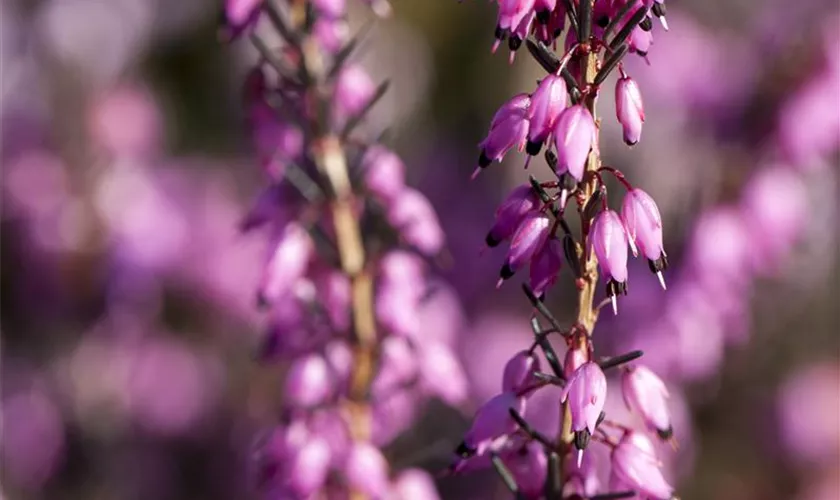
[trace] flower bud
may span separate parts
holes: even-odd
[[[613,299],[613,309],[617,314],[617,304],[615,298],[616,293],[626,290],[625,283],[627,279],[627,252],[628,240],[624,227],[618,214],[608,209],[601,212],[594,218],[589,235],[590,252],[594,251],[598,261],[598,265],[608,282],[608,295]]]
[[[534,372],[539,371],[540,367],[539,359],[531,351],[523,350],[514,355],[506,364],[503,372],[502,387],[502,392],[510,392],[519,393],[530,386],[536,380],[533,376]]]
[[[227,31],[227,35],[231,40],[237,37],[246,30],[251,28],[257,23],[262,5],[263,0],[226,0],[224,5],[223,16]]]
[[[481,153],[478,162],[478,169],[473,174],[474,178],[480,170],[487,167],[494,161],[500,161],[511,148],[516,147],[521,150],[525,145],[529,127],[529,123],[523,114],[512,114],[504,118],[494,127],[490,131],[487,136],[479,145],[481,149]]]
[[[640,497],[647,498],[665,500],[672,498],[674,490],[663,477],[660,466],[655,454],[653,443],[643,433],[631,431],[625,433],[611,454],[612,475],[611,484],[621,488],[635,490]]]
[[[543,143],[547,139],[566,104],[566,85],[562,77],[549,73],[539,84],[532,96],[530,105],[526,115],[529,120],[530,125],[526,150],[528,154],[533,156],[539,153]]]
[[[347,332],[350,327],[351,314],[350,309],[351,291],[350,280],[346,274],[333,268],[319,269],[313,278],[315,289],[316,299],[326,315],[335,333]]]
[[[586,362],[573,373],[572,377],[567,383],[561,395],[561,402],[568,402],[572,420],[572,430],[578,435],[584,433],[588,436],[593,434],[606,400],[607,383],[605,375],[599,366],[593,362]],[[576,439],[576,444],[580,450],[585,447],[587,441]]]
[[[664,383],[653,371],[646,367],[636,365],[623,371],[621,380],[622,392],[627,407],[632,411],[638,412],[649,429],[655,431],[664,439],[669,439],[672,433],[671,419],[667,404],[668,392]]]
[[[367,150],[361,160],[365,185],[373,193],[387,202],[393,202],[402,192],[405,187],[405,166],[398,155],[384,147],[376,145]]]
[[[323,487],[327,477],[331,461],[331,451],[329,443],[321,437],[314,437],[307,440],[296,453],[287,458],[286,466],[288,470],[286,476],[287,488],[297,495],[304,497],[308,497]]]
[[[491,228],[486,238],[486,244],[490,247],[494,247],[511,236],[529,213],[535,211],[539,206],[540,201],[539,196],[530,184],[524,184],[515,188],[502,203],[496,211],[494,224]]]
[[[388,464],[380,450],[368,442],[357,442],[353,444],[344,467],[344,475],[351,488],[373,498],[384,498],[389,488],[388,469]]]
[[[567,379],[571,379],[576,371],[589,360],[588,354],[585,349],[578,347],[570,347],[567,351],[564,360],[564,364],[563,368],[564,374]]]
[[[629,77],[625,76],[617,80],[615,90],[616,112],[617,118],[622,127],[624,140],[629,145],[634,145],[639,141],[645,117],[642,98],[637,83]]]
[[[511,408],[517,411],[520,415],[524,414],[526,406],[526,399],[508,391],[495,396],[480,407],[476,413],[471,427],[465,436],[463,443],[459,449],[472,454],[481,454],[491,441],[504,435],[514,433],[517,428],[517,424],[510,415]]]
[[[534,255],[544,244],[550,233],[551,221],[544,213],[530,213],[524,219],[514,234],[512,238],[506,261],[501,271],[499,285],[504,280],[512,277],[515,272],[530,261]]]
[[[426,255],[433,256],[439,253],[443,249],[445,236],[435,211],[429,200],[419,191],[406,187],[399,196],[395,198],[387,213],[389,223],[397,229],[404,240]]]
[[[558,160],[557,175],[568,172],[578,181],[582,180],[587,157],[592,147],[596,132],[595,124],[589,111],[581,105],[574,105],[563,110],[557,119],[553,133],[554,142],[556,147]]]
[[[358,65],[346,65],[339,73],[336,79],[334,92],[333,115],[334,124],[338,127],[342,127],[350,118],[354,117],[364,110],[376,93],[376,85],[366,71]]]
[[[511,472],[521,493],[527,498],[541,498],[547,477],[548,461],[543,445],[537,441],[532,440],[506,456],[503,461]]]
[[[530,285],[535,295],[541,296],[552,286],[556,283],[564,257],[563,246],[560,240],[552,238],[543,245],[541,249],[537,251],[530,266]]]
[[[295,222],[289,222],[281,231],[274,244],[274,248],[268,261],[264,267],[258,291],[258,298],[261,303],[270,304],[290,291],[299,278],[303,276],[307,269],[309,261],[314,252],[314,245],[307,231],[299,224]]]
[[[665,286],[661,271],[667,264],[664,258],[664,251],[661,216],[654,200],[645,192],[637,188],[628,191],[623,201],[621,216],[627,233],[628,242],[635,256],[639,251],[651,262],[651,266],[658,276],[663,287]]]
[[[295,359],[290,368],[285,381],[285,389],[284,393],[287,403],[291,406],[297,408],[309,408],[323,404],[330,395],[333,381],[326,361],[321,355],[311,354]]]
[[[418,256],[410,252],[402,250],[394,250],[385,254],[379,262],[379,279],[384,286],[398,286],[403,289],[413,291],[418,298],[425,293],[425,272],[426,266],[423,260]]]

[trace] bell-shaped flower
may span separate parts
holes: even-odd
[[[628,245],[628,240],[624,226],[618,214],[608,209],[598,213],[593,220],[589,235],[589,252],[594,252],[598,260],[598,264],[604,276],[608,280],[608,294],[612,300],[614,311],[617,315],[617,303],[615,297],[618,293],[626,292]]]
[[[596,127],[591,114],[586,108],[579,104],[567,108],[561,112],[556,121],[553,133],[553,137],[557,154],[557,175],[567,172],[578,181],[582,180],[587,157],[592,147],[596,133]]]
[[[517,270],[528,264],[535,254],[545,243],[549,236],[552,224],[548,216],[539,212],[527,214],[513,235],[505,264],[502,268],[497,286],[500,286],[503,281],[513,276]]]
[[[562,264],[564,257],[562,242],[556,238],[552,238],[545,243],[542,248],[537,251],[530,265],[530,274],[529,279],[531,288],[537,297],[541,296],[552,286],[556,283]]]
[[[623,201],[621,215],[627,235],[629,245],[635,256],[640,251],[643,256],[648,259],[651,268],[657,275],[663,288],[665,288],[665,283],[661,271],[668,267],[663,242],[663,227],[660,212],[653,198],[640,189],[634,188],[628,191]]]
[[[477,410],[470,428],[466,434],[463,442],[459,449],[462,454],[467,455],[482,454],[493,440],[516,431],[517,424],[510,414],[510,410],[513,409],[523,416],[526,406],[526,399],[513,393],[504,392],[487,401]]]
[[[296,358],[291,365],[285,380],[285,401],[291,406],[297,408],[309,408],[317,406],[325,402],[332,392],[333,381],[327,361],[320,354],[312,354]]]
[[[607,383],[605,375],[598,364],[590,361],[585,363],[576,370],[564,388],[561,397],[561,402],[567,402],[572,420],[572,431],[579,435],[584,433],[585,439],[576,438],[575,443],[579,449],[585,448],[589,436],[593,434],[606,400]]]
[[[269,258],[263,269],[258,291],[258,300],[264,304],[270,304],[290,291],[307,270],[309,262],[314,252],[314,245],[307,231],[299,224],[295,222],[289,222],[280,232],[274,243],[273,249]]]
[[[582,498],[589,498],[597,494],[600,488],[600,482],[593,454],[589,453],[582,456],[580,462],[571,454],[567,454],[564,460],[563,467],[564,476],[566,480],[563,491],[563,499],[576,495]]]
[[[611,454],[612,477],[610,482],[612,487],[634,490],[639,497],[662,500],[672,499],[674,489],[665,479],[662,473],[659,462],[656,456],[653,444],[647,436],[639,432],[631,431],[625,433]]]
[[[393,202],[403,191],[405,187],[405,166],[399,156],[385,147],[375,145],[368,149],[362,157],[361,163],[364,174],[364,182],[367,189],[387,203]]]
[[[508,454],[504,457],[503,462],[511,472],[521,494],[526,498],[543,498],[542,494],[544,490],[548,471],[548,459],[543,445],[537,441],[533,440],[524,444],[519,448]]]
[[[415,189],[405,188],[399,196],[393,200],[388,209],[387,216],[389,223],[398,230],[402,239],[424,254],[431,256],[437,255],[443,249],[445,237],[435,210],[430,201],[421,193]]]
[[[649,429],[657,432],[662,439],[669,439],[673,433],[670,414],[667,402],[669,395],[664,382],[651,370],[645,366],[635,365],[624,370],[621,379],[622,394],[627,407],[640,415]]]
[[[334,99],[332,110],[333,114],[333,124],[337,127],[343,127],[349,119],[355,117],[364,110],[376,93],[376,85],[368,74],[360,65],[346,65],[339,73],[336,79],[333,99]]]
[[[510,238],[528,214],[537,210],[540,204],[540,197],[529,183],[516,187],[501,204],[496,211],[494,224],[489,231],[485,241],[489,247],[494,247],[506,239]]]
[[[508,118],[514,116],[522,117],[526,115],[531,102],[531,96],[526,93],[521,93],[514,96],[503,104],[496,112],[492,118],[490,128],[491,130]]]
[[[502,388],[503,392],[509,392],[520,393],[524,390],[532,386],[537,379],[534,377],[534,373],[540,370],[540,364],[539,360],[534,353],[527,350],[522,350],[509,359],[504,368],[502,382]]]
[[[529,123],[524,113],[518,114],[513,113],[499,121],[497,125],[492,128],[486,137],[479,145],[481,152],[479,157],[477,170],[473,173],[473,177],[477,176],[481,169],[488,167],[494,161],[501,161],[505,154],[511,149],[515,147],[520,150],[524,148],[527,137],[529,127]]]
[[[624,141],[629,145],[637,144],[640,138],[645,117],[643,103],[640,91],[636,82],[631,77],[623,76],[617,80],[615,90],[616,112],[617,118],[622,127]]]
[[[387,461],[379,449],[369,442],[359,441],[352,445],[343,468],[344,476],[352,489],[360,492],[371,498],[385,498],[390,487],[388,472],[389,467]]]
[[[496,39],[491,51],[495,52],[503,39],[520,25],[525,18],[534,11],[535,0],[499,0],[499,8],[496,27]]]
[[[533,156],[538,154],[544,142],[551,133],[560,114],[566,108],[566,85],[564,79],[558,75],[550,74],[541,80],[537,88],[532,95],[531,102],[526,115],[529,120],[530,125],[526,150],[528,154]]]

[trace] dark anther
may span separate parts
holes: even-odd
[[[660,438],[661,439],[665,441],[670,440],[673,436],[673,429],[674,428],[670,427],[669,428],[664,430],[660,429],[657,430],[657,433]]]
[[[543,142],[533,142],[529,139],[526,144],[526,148],[525,149],[527,154],[531,156],[535,156],[539,154],[543,144]]]
[[[495,30],[494,37],[499,40],[503,40],[506,38],[509,31],[508,29],[504,29],[498,26],[497,26]]]
[[[598,17],[595,24],[601,28],[605,28],[609,25],[610,19],[608,16],[604,15]]]
[[[478,160],[478,166],[481,168],[485,168],[489,166],[492,162],[492,160],[486,156],[486,153],[482,150]]]
[[[512,277],[515,273],[515,272],[507,263],[502,266],[502,267],[500,271],[500,277],[504,280],[506,280]]]
[[[464,459],[468,458],[474,455],[478,450],[471,448],[463,441],[455,450],[455,454]]]
[[[591,435],[589,430],[585,428],[585,429],[576,432],[574,437],[574,441],[575,447],[579,450],[584,450],[588,445],[590,441]]]
[[[606,289],[606,293],[608,297],[611,297],[619,295],[627,295],[627,287],[626,282],[618,282],[612,279],[610,279],[607,284]]]
[[[548,165],[552,170],[556,170],[558,159],[555,153],[549,149],[546,149],[544,155],[545,160]]]
[[[662,17],[666,15],[666,7],[664,3],[656,2],[655,1],[652,10],[653,14],[658,17]]]
[[[651,31],[653,26],[652,22],[650,17],[647,17],[641,21],[639,25],[640,28],[645,31]]]
[[[655,274],[659,272],[663,271],[668,268],[668,263],[667,258],[663,253],[658,259],[652,260],[648,259],[648,265],[651,272]]]
[[[513,34],[508,40],[508,46],[511,51],[516,51],[521,47],[523,40],[517,36]]]
[[[485,242],[488,247],[493,248],[497,246],[502,242],[497,240],[493,237],[492,233],[488,232],[488,233],[485,239]]]
[[[570,191],[574,190],[577,185],[577,181],[570,175],[564,173],[560,178],[560,188]]]
[[[605,419],[606,418],[606,414],[603,410],[599,415],[599,416],[596,422],[596,427],[602,423]]]
[[[551,15],[551,11],[546,9],[544,9],[537,12],[536,13],[536,19],[539,23],[544,24],[548,24]]]

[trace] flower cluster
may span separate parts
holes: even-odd
[[[514,149],[527,154],[526,169],[533,157],[542,154],[554,178],[544,182],[531,175],[529,183],[516,187],[501,204],[485,241],[492,248],[509,241],[507,255],[500,273],[499,287],[523,268],[529,267],[528,284],[522,286],[535,311],[531,324],[535,338],[530,348],[514,355],[505,365],[501,392],[480,407],[450,469],[456,473],[490,463],[517,498],[597,498],[599,493],[610,498],[673,498],[674,489],[663,476],[649,432],[665,441],[674,441],[667,401],[668,392],[663,381],[649,368],[632,362],[642,355],[639,350],[611,358],[596,357],[590,340],[601,308],[608,303],[618,315],[618,296],[628,292],[628,259],[630,254],[644,258],[664,289],[668,262],[663,243],[662,220],[655,201],[645,191],[631,185],[619,169],[601,164],[596,102],[606,78],[617,69],[615,88],[616,116],[628,146],[639,142],[645,117],[640,88],[625,71],[622,61],[630,52],[645,57],[651,45],[652,17],[658,17],[666,29],[664,2],[585,0],[576,1],[500,0],[493,50],[506,38],[512,55],[524,44],[547,73],[532,92],[516,95],[499,108],[482,143],[475,176]],[[561,427],[553,437],[537,431],[526,421],[528,400],[536,391],[552,385],[561,387]],[[570,325],[562,325],[541,301],[557,280],[564,264],[570,268],[579,292],[578,319]],[[604,411],[607,392],[606,370],[620,366],[622,394],[629,409],[641,416],[646,428],[638,431],[608,419]],[[609,489],[600,487],[598,473],[585,451],[595,443],[610,448],[611,465]],[[625,194],[619,212],[608,206],[608,176],[614,177]],[[579,237],[567,221],[573,199],[580,224]],[[599,271],[605,285],[606,299],[597,304],[594,300]],[[562,362],[549,339],[560,338],[567,349]],[[550,47],[565,32],[565,49],[560,57]],[[551,371],[541,371],[537,350],[541,351]]]
[[[265,17],[285,41],[281,48],[270,48],[251,31],[251,39],[263,57],[244,83],[250,129],[268,184],[242,222],[243,231],[265,230],[271,241],[257,292],[258,303],[267,313],[269,325],[260,352],[265,360],[288,361],[280,422],[257,446],[255,465],[257,486],[271,498],[342,497],[349,494],[372,498],[437,499],[432,477],[419,469],[393,470],[381,448],[408,428],[425,398],[434,396],[454,405],[466,396],[466,379],[449,343],[421,336],[421,309],[428,297],[429,261],[442,251],[445,237],[428,198],[405,184],[405,167],[399,156],[381,144],[367,141],[359,130],[368,110],[384,92],[386,84],[377,85],[364,69],[348,61],[356,41],[338,40],[335,36],[347,31],[344,1],[314,0],[310,2],[227,2],[226,18],[230,35],[242,35]],[[369,2],[378,12],[385,12],[385,2]]]

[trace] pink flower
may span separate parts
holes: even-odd
[[[628,489],[635,490],[639,497],[664,500],[672,499],[673,489],[663,476],[655,452],[653,444],[643,433],[632,431],[626,432],[611,454],[612,473],[611,482],[611,489],[623,490]]]
[[[538,154],[544,142],[552,131],[560,113],[565,109],[567,92],[565,82],[560,76],[549,74],[539,84],[531,99],[531,103],[527,111],[526,117],[528,118],[530,125],[526,150],[532,156]]]
[[[384,498],[389,488],[388,467],[387,461],[378,448],[367,442],[356,442],[351,449],[343,469],[344,475],[351,487],[373,498]]]
[[[419,191],[406,187],[399,196],[395,198],[388,210],[387,216],[390,223],[398,230],[405,241],[426,255],[433,256],[437,254],[443,249],[445,237],[436,213],[430,201]]]
[[[629,77],[625,76],[618,79],[616,83],[615,93],[616,109],[617,118],[622,127],[623,131],[624,141],[629,145],[634,145],[639,141],[641,134],[645,116],[642,98],[638,86],[635,81]]]
[[[274,243],[273,250],[269,259],[264,268],[258,292],[259,301],[266,304],[270,304],[289,292],[298,280],[306,271],[310,260],[314,252],[314,245],[306,229],[296,222],[290,222],[281,230]]]
[[[667,402],[669,395],[664,383],[655,373],[645,366],[636,365],[628,368],[622,372],[621,384],[623,397],[629,410],[637,412],[643,419],[648,428],[656,432],[664,439],[668,439],[673,433],[670,414]]]
[[[364,179],[366,187],[374,194],[388,203],[393,203],[402,192],[405,187],[405,166],[398,155],[382,146],[374,146],[366,151],[362,159],[362,168],[364,172]]]
[[[658,207],[653,199],[645,192],[637,188],[633,188],[627,192],[623,202],[621,215],[626,231],[629,245],[635,256],[638,252],[636,247],[648,259],[651,270],[656,273],[663,288],[666,288],[662,272],[667,266],[667,260],[663,245],[662,222]]]
[[[529,123],[523,112],[522,114],[517,114],[513,113],[501,119],[490,131],[484,140],[479,144],[481,151],[478,162],[478,169],[473,173],[474,178],[480,170],[487,167],[494,161],[500,161],[509,150],[516,147],[521,151],[525,146],[529,127]]]
[[[294,407],[301,408],[310,408],[324,403],[332,391],[333,382],[327,362],[323,357],[317,354],[311,354],[303,357],[296,358],[292,364],[286,377],[284,394],[287,403]]]
[[[533,212],[538,208],[540,201],[539,196],[530,184],[522,184],[514,189],[496,210],[495,221],[486,238],[486,244],[490,247],[495,247],[501,242],[511,237],[527,215]]]
[[[341,70],[336,79],[334,92],[333,113],[334,126],[343,127],[347,120],[356,116],[369,104],[376,91],[376,85],[366,71],[358,65],[347,65]]]
[[[587,157],[592,147],[596,134],[596,128],[591,114],[586,108],[579,104],[565,108],[557,119],[553,132],[554,143],[556,148],[558,161],[557,166],[557,175],[568,172],[578,181],[582,180]]]
[[[241,35],[244,31],[253,27],[257,23],[262,5],[263,0],[226,0],[223,12],[224,19],[228,32],[228,37],[232,39]]]
[[[533,373],[540,370],[540,365],[539,360],[534,353],[525,350],[517,353],[506,363],[503,373],[502,388],[502,392],[513,392],[518,393],[532,385],[535,380]]]
[[[626,290],[625,283],[627,279],[627,253],[628,239],[620,217],[616,212],[606,209],[599,213],[593,220],[589,236],[590,252],[594,252],[598,260],[598,265],[608,282],[608,294],[613,300],[613,311],[617,313],[616,294]]]
[[[530,261],[538,250],[545,244],[550,232],[551,222],[544,213],[531,213],[526,216],[513,235],[505,264],[502,268],[498,285],[504,280],[512,277],[515,272]]]
[[[494,397],[482,405],[476,413],[471,427],[465,436],[462,447],[473,453],[481,454],[491,443],[495,439],[516,431],[517,425],[510,415],[510,409],[516,410],[520,415],[524,414],[526,403],[525,398],[509,392],[504,392]]]
[[[586,447],[589,435],[593,434],[606,400],[607,383],[605,375],[599,366],[593,362],[587,362],[576,370],[564,388],[561,398],[562,402],[568,402],[572,420],[572,429],[578,436],[589,433],[585,438],[576,438],[575,443],[580,450]]]

